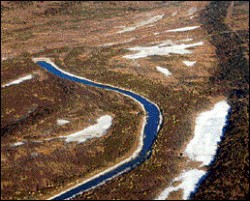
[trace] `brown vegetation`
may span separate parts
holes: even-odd
[[[3,134],[1,145],[2,198],[8,199],[43,198],[54,194],[100,171],[131,154],[135,146],[141,119],[135,112],[140,110],[133,101],[114,93],[80,85],[54,77],[39,68],[31,62],[31,57],[44,56],[54,58],[58,66],[73,73],[97,81],[132,90],[146,97],[159,105],[163,115],[164,122],[153,149],[152,157],[137,168],[110,181],[103,185],[76,198],[93,200],[110,199],[152,199],[178,175],[186,164],[186,159],[180,155],[183,148],[193,135],[193,125],[196,114],[207,109],[217,100],[226,96],[233,107],[228,130],[222,143],[215,164],[210,168],[211,174],[194,197],[211,199],[213,194],[217,198],[242,198],[246,197],[248,172],[247,136],[248,108],[247,60],[242,57],[242,40],[246,44],[245,22],[242,28],[235,28],[237,34],[221,34],[225,31],[232,31],[221,21],[227,15],[226,6],[222,3],[222,19],[216,12],[211,15],[217,21],[207,24],[206,17],[199,20],[198,16],[203,13],[207,2],[58,2],[39,2],[21,3],[1,2],[2,9],[2,43],[3,57],[14,58],[5,60],[1,71],[2,85],[17,76],[32,72],[36,74],[35,79],[22,84],[22,86],[14,86],[2,90],[1,122]],[[30,139],[39,140],[72,132],[93,123],[98,116],[107,113],[114,116],[114,125],[106,137],[86,142],[82,145],[66,144],[59,140],[42,144],[29,143],[17,148],[9,147],[10,143]],[[192,37],[194,42],[204,41],[204,45],[192,48],[193,54],[184,55],[154,56],[133,61],[121,57],[129,53],[127,47],[146,46],[168,40],[178,41]],[[128,27],[146,18],[164,13],[164,18],[151,26],[146,26],[134,31],[121,34],[117,34],[121,26]],[[199,25],[203,24],[200,28],[189,32],[169,33],[161,33],[168,29]],[[61,128],[54,123],[58,116],[71,118],[72,125],[66,125]],[[245,9],[239,2],[234,5],[240,7],[238,11],[232,10],[230,26],[235,27],[238,13]],[[154,69],[158,65],[168,68],[174,75],[170,77],[166,77]],[[182,63],[184,60],[197,61],[195,66],[188,68]],[[192,19],[187,14],[189,9],[194,7],[198,8]],[[171,195],[173,199],[179,197],[182,191]],[[179,11],[176,16],[171,16],[175,11]],[[239,19],[246,19],[241,14]],[[162,34],[154,35],[155,31]],[[32,111],[28,116],[26,111]],[[115,45],[104,46],[110,43]]]
[[[1,181],[2,199],[30,199],[40,197],[57,188],[67,184],[73,183],[77,180],[88,177],[105,168],[127,157],[137,144],[136,142],[139,135],[141,118],[136,114],[141,110],[138,105],[128,98],[111,92],[105,93],[101,90],[84,86],[60,79],[41,70],[28,58],[23,57],[19,60],[12,60],[4,61],[2,71],[5,76],[6,73],[6,81],[10,78],[18,75],[13,67],[22,69],[26,72],[41,71],[34,79],[21,84],[8,87],[2,89],[1,98]],[[89,125],[94,123],[97,117],[104,114],[111,114],[114,118],[112,129],[108,133],[104,138],[91,140],[79,145],[75,143],[66,144],[60,140],[43,141],[46,139],[62,135],[66,135],[75,131],[80,130]],[[71,120],[70,124],[59,126],[55,123],[58,118],[65,118]],[[23,141],[27,141],[24,145],[16,147],[11,146],[12,143]],[[114,144],[119,145],[114,152]],[[30,69],[25,71],[28,65]],[[43,76],[42,80],[38,79]]]
[[[227,199],[238,200],[248,199],[249,195],[249,153],[248,149],[249,143],[249,87],[249,61],[245,58],[243,44],[244,39],[230,28],[224,21],[227,13],[227,9],[230,5],[230,3],[220,2],[211,3],[206,9],[201,19],[204,23],[205,27],[213,36],[211,41],[217,49],[217,54],[220,61],[220,67],[218,71],[218,76],[213,80],[213,84],[222,86],[224,92],[228,97],[232,109],[226,130],[224,140],[220,143],[220,147],[216,158],[214,164],[210,167],[208,176],[206,180],[204,180],[197,193],[193,195],[192,199],[207,199],[212,200],[216,199],[223,200]],[[241,24],[241,19],[236,22]],[[249,13],[243,13],[247,15],[249,19]],[[222,34],[219,35],[215,34],[218,32]],[[243,4],[249,4],[247,1]],[[242,4],[238,2],[234,4]],[[234,10],[233,11],[233,15],[235,15]],[[244,14],[240,12],[239,14]]]

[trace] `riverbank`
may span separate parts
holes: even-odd
[[[99,83],[94,82],[79,76],[76,76],[57,67],[50,59],[46,58],[34,58],[33,61],[50,72],[60,77],[85,84],[87,85],[105,89],[115,91],[130,97],[140,104],[145,113],[147,113],[147,119],[145,116],[143,123],[144,124],[142,128],[138,147],[131,157],[130,157],[118,164],[96,175],[92,178],[80,184],[75,186],[67,191],[53,197],[50,199],[66,199],[75,196],[79,193],[89,189],[100,185],[122,173],[126,172],[136,167],[140,164],[147,158],[148,158],[151,151],[151,147],[157,136],[160,127],[162,122],[162,118],[158,107],[144,98],[132,92],[117,88],[110,85],[106,85]]]
[[[124,159],[131,155],[130,150],[132,151],[138,147],[138,136],[139,138],[144,115],[138,104],[129,98],[110,91],[104,94],[102,90],[95,89],[71,82],[63,80],[46,72],[39,67],[28,58],[22,58],[19,62],[15,60],[3,64],[3,74],[8,73],[10,78],[16,76],[14,69],[19,69],[32,68],[32,71],[39,72],[33,80],[2,89],[2,104],[3,108],[2,112],[3,117],[2,132],[1,144],[2,162],[2,199],[36,199],[41,197],[54,189],[60,189],[60,187],[75,181],[83,175],[88,175],[92,172],[96,172],[110,166],[118,159]],[[82,144],[73,143],[65,143],[65,141],[60,139],[56,139],[52,141],[43,141],[43,139],[55,138],[75,132],[95,123],[95,120],[100,116],[105,114],[112,115],[114,121],[112,126],[106,135],[98,139],[94,139],[87,141]],[[57,125],[58,117],[70,120],[70,123],[63,125]],[[25,140],[25,145],[15,147],[11,147],[12,143]],[[16,124],[11,124],[15,119],[17,115],[21,115],[22,119],[17,120]],[[6,114],[10,109],[14,111],[7,116]],[[119,145],[114,148],[114,144]],[[25,116],[26,112],[30,115]],[[23,73],[20,69],[20,74]]]

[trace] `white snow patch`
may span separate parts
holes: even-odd
[[[107,47],[115,45],[117,43],[106,43],[101,46],[106,47]]]
[[[183,42],[189,42],[194,40],[191,38],[187,38],[180,41]]]
[[[188,17],[190,15],[193,15],[198,9],[195,7],[191,7],[193,8],[189,9],[188,13]]]
[[[43,140],[34,140],[31,142],[38,143],[43,143]],[[45,140],[47,140],[46,138]]]
[[[187,147],[184,153],[192,160],[202,162],[202,165],[209,165],[213,159],[216,153],[217,147],[217,143],[220,141],[223,134],[223,129],[226,124],[227,117],[230,107],[226,101],[223,101],[216,103],[213,109],[209,111],[203,112],[196,118],[196,124],[194,133],[194,137],[187,146]]]
[[[175,16],[178,12],[179,11],[175,11],[174,14],[173,12],[171,16]]]
[[[162,19],[164,15],[163,14],[161,15],[157,15],[146,20],[138,22],[138,23],[131,27],[126,27],[120,31],[116,32],[118,33],[121,33],[128,32],[132,31],[138,28],[149,24],[154,23]]]
[[[148,47],[141,47],[139,46],[131,48],[128,48],[128,50],[134,51],[138,52],[133,54],[123,56],[123,58],[131,59],[135,59],[142,58],[155,55],[169,55],[170,53],[177,54],[189,54],[193,52],[187,49],[188,48],[203,45],[203,42],[199,42],[191,44],[174,44],[173,42],[169,41],[161,43],[161,44]]]
[[[159,66],[158,66],[155,68],[160,72],[164,74],[165,76],[169,76],[173,74],[167,69]]]
[[[197,61],[183,61],[184,64],[189,67],[193,66],[196,62]]]
[[[130,39],[122,41],[123,42],[110,43],[106,43],[100,46],[104,47],[107,47],[115,45],[128,43],[131,42],[137,38],[130,38]]]
[[[196,122],[195,126],[194,137],[187,146],[184,153],[190,160],[202,162],[202,166],[209,165],[212,161],[216,153],[217,148],[217,144],[221,139],[223,133],[223,129],[226,124],[227,117],[230,107],[225,100],[219,102],[215,104],[213,109],[202,113],[196,118]],[[189,170],[184,170],[181,175],[173,180],[170,186],[163,191],[161,193],[155,200],[164,200],[168,197],[170,193],[178,190],[183,189],[183,195],[182,199],[187,200],[190,195],[198,186],[199,182],[206,173],[204,170],[194,169]],[[179,185],[175,186],[172,184],[178,181],[182,181]]]
[[[60,125],[64,125],[70,123],[70,121],[62,119],[58,119],[57,121],[57,125],[62,126]]]
[[[19,84],[25,81],[29,80],[33,78],[33,75],[31,74],[28,75],[13,81],[1,86],[1,87],[5,88],[3,87],[7,87],[13,85]]]
[[[12,144],[11,146],[14,147],[20,146],[25,144],[25,142],[21,141],[22,142],[17,142]]]
[[[190,27],[185,27],[181,28],[173,29],[165,31],[166,32],[182,32],[196,29],[200,27],[201,26],[188,26]]]
[[[183,190],[183,195],[182,199],[185,200],[187,200],[192,192],[194,192],[199,181],[206,173],[205,171],[196,169],[190,169],[192,170],[184,171],[183,171],[181,175],[173,180],[173,182],[176,182],[181,181],[181,183],[179,185],[175,186],[172,185],[164,190],[155,200],[164,200],[168,197],[171,192],[177,191],[181,189]]]
[[[39,156],[40,154],[37,152],[32,152],[31,155],[32,158],[35,158]]]
[[[67,136],[62,136],[59,138],[64,138],[66,142],[76,142],[81,143],[87,140],[88,139],[95,138],[103,136],[110,127],[111,127],[112,123],[112,117],[108,115],[104,115],[97,120],[97,124],[90,126],[82,130],[75,133],[71,134]]]
[[[56,138],[47,138],[43,140],[48,141],[55,139]]]

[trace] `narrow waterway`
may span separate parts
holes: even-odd
[[[64,71],[60,69],[54,64],[52,62],[45,59],[33,59],[37,64],[49,72],[59,77],[76,82],[106,90],[114,91],[127,96],[138,102],[146,112],[146,116],[142,133],[140,145],[136,151],[133,156],[118,164],[78,185],[63,192],[50,199],[59,200],[68,199],[77,195],[83,192],[100,185],[113,178],[119,175],[129,171],[135,168],[146,160],[151,154],[153,144],[156,138],[162,121],[162,117],[159,109],[157,105],[151,102],[145,98],[133,92],[127,90],[112,86],[95,82],[82,77],[77,76]]]

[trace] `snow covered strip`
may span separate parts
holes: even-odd
[[[66,142],[75,142],[82,143],[88,139],[96,138],[98,137],[102,137],[111,126],[112,124],[112,117],[108,115],[105,115],[98,118],[97,123],[86,128],[82,130],[66,136],[60,136],[60,138],[65,139]]]
[[[217,145],[221,138],[223,134],[223,129],[226,125],[228,113],[229,113],[230,107],[225,100],[219,102],[215,104],[213,109],[202,113],[196,118],[195,126],[195,130],[193,139],[188,144],[184,153],[189,159],[193,161],[202,162],[201,166],[209,165],[213,160],[215,156],[217,149]],[[154,200],[163,200],[167,199],[170,193],[180,190],[183,190],[183,194],[182,199],[187,200],[191,193],[195,192],[198,187],[200,182],[206,175],[206,171],[193,168],[195,169],[184,170],[179,177],[175,178],[172,182],[170,186],[160,193],[160,195]],[[174,182],[181,182],[179,185],[174,185]]]
[[[201,26],[188,26],[190,27],[185,27],[181,28],[173,29],[165,31],[166,32],[181,32],[193,30],[198,28]]]
[[[64,125],[70,123],[70,121],[63,119],[58,119],[57,122],[58,127],[59,126]]]
[[[178,185],[172,185],[164,190],[155,200],[165,200],[169,195],[172,192],[180,190],[183,190],[183,195],[182,199],[186,201],[189,197],[191,192],[195,191],[197,183],[199,183],[200,178],[202,178],[207,173],[203,170],[193,169],[186,171],[185,169],[181,174],[181,175],[173,180],[172,184],[175,182],[182,182]]]
[[[1,86],[2,88],[7,87],[12,85],[16,85],[28,80],[32,79],[33,77],[32,73],[31,75],[30,73],[29,75],[22,77],[13,81],[8,83]]]
[[[159,66],[158,66],[155,68],[160,72],[164,74],[165,76],[169,76],[173,74],[167,69]]]
[[[128,43],[131,42],[137,38],[130,38],[130,39],[118,42],[110,43],[106,43],[100,46],[104,47],[107,47],[115,45]]]
[[[202,162],[202,166],[208,165],[212,162],[216,153],[218,141],[219,143],[223,134],[223,129],[226,124],[227,118],[229,111],[230,107],[226,101],[222,101],[215,104],[213,109],[202,113],[196,118],[195,126],[194,137],[187,146],[187,147],[184,153],[187,157],[194,161]]]
[[[15,147],[20,146],[25,144],[25,142],[23,141],[18,142],[14,143],[10,146]]]
[[[196,62],[197,61],[183,61],[184,64],[189,67],[193,66]]]
[[[192,15],[199,10],[195,7],[191,7],[193,8],[190,8],[188,12],[188,16]]]
[[[128,48],[128,50],[132,51],[136,51],[136,53],[123,56],[123,58],[130,59],[135,59],[142,58],[150,56],[159,55],[170,55],[171,53],[174,54],[188,54],[192,53],[192,51],[187,49],[188,48],[203,45],[203,42],[199,42],[191,44],[174,44],[173,42],[169,41],[165,42],[164,42],[158,45],[151,46],[145,47],[141,47],[139,46],[131,48]]]
[[[175,11],[175,12],[170,15],[173,16],[177,15],[178,11]]]
[[[133,26],[129,27],[126,27],[120,31],[116,32],[118,33],[121,33],[128,32],[132,31],[140,27],[156,22],[162,19],[164,15],[163,14],[161,15],[157,15],[146,20],[138,22],[138,23]]]

